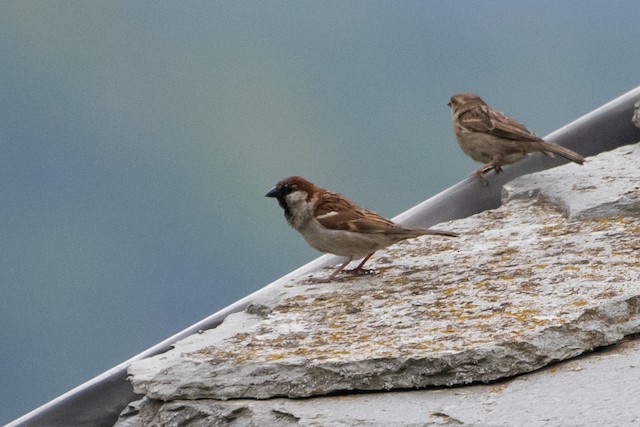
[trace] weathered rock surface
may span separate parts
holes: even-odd
[[[634,113],[632,119],[632,121],[636,127],[640,127],[640,100],[636,102],[634,106]]]
[[[586,166],[571,164],[518,178],[503,187],[503,203],[516,199],[528,199],[535,196],[539,199],[548,201],[559,208],[569,220],[594,219],[618,216],[640,216],[640,191],[638,166],[640,162],[640,150],[637,145],[622,147],[589,159]]]
[[[504,426],[524,425],[529,426],[633,426],[640,422],[640,349],[640,339],[636,338],[584,357],[579,357],[509,381],[485,385],[478,384],[460,387],[425,390],[345,395],[308,399],[294,399],[278,398],[266,400],[243,399],[226,401],[208,400],[179,400],[166,403],[144,402],[139,424],[165,426],[169,425],[212,426],[399,426]]]
[[[622,340],[624,336],[640,332],[640,147],[636,144],[591,158],[585,166],[569,165],[517,179],[505,187],[505,204],[500,208],[440,226],[461,233],[460,239],[429,236],[397,245],[375,254],[369,265],[377,274],[345,279],[325,284],[314,284],[301,279],[244,312],[232,315],[219,327],[177,343],[173,351],[134,363],[129,370],[135,391],[146,395],[142,417],[151,423],[155,416],[202,419],[238,422],[249,426],[254,413],[277,418],[281,426],[304,418],[291,411],[277,409],[282,401],[294,406],[299,403],[286,400],[222,402],[227,399],[317,396],[354,390],[389,390],[488,382],[528,372]],[[415,423],[457,423],[443,412]],[[359,425],[347,420],[330,425]],[[396,394],[384,393],[385,401]],[[338,398],[322,398],[331,403]],[[328,275],[323,270],[314,276]]]

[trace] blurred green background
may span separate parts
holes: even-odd
[[[640,3],[593,1],[233,1],[198,2],[116,1],[4,1],[0,3],[0,321],[0,424],[14,419],[319,256],[286,224],[279,206],[263,195],[279,179],[296,173],[391,217],[465,178],[477,165],[461,153],[451,132],[448,98],[457,91],[476,91],[493,107],[518,119],[539,135],[547,134],[638,85]]]

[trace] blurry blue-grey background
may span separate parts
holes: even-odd
[[[296,173],[391,217],[463,179],[478,166],[460,152],[451,131],[447,100],[456,91],[476,91],[496,108],[518,119],[543,136],[638,85],[640,50],[638,32],[639,2],[551,1],[268,1],[161,2],[151,1],[6,1],[0,5],[0,423],[16,418],[319,256],[285,222],[280,208],[263,194],[279,179]]]

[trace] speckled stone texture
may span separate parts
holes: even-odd
[[[275,398],[266,400],[244,399],[224,401],[214,400],[180,400],[164,403],[157,401],[143,401],[141,417],[136,419],[136,424],[125,424],[125,420],[117,427],[131,427],[140,425],[175,426],[320,426],[363,427],[412,426],[419,427],[464,425],[481,427],[544,426],[637,426],[640,421],[640,387],[640,338],[626,340],[597,352],[573,359],[511,380],[486,385],[478,384],[461,387],[443,387],[424,390],[341,395],[308,399]]]
[[[505,186],[503,207],[436,227],[460,232],[461,238],[425,236],[376,253],[369,266],[377,273],[359,277],[347,277],[328,284],[316,284],[303,277],[245,312],[232,315],[222,326],[177,343],[173,351],[134,363],[129,370],[135,391],[147,395],[143,410],[148,421],[160,412],[176,414],[176,408],[193,399],[211,399],[208,410],[227,418],[235,406],[220,401],[228,399],[318,396],[349,391],[407,389],[494,381],[532,371],[618,341],[640,331],[640,147],[634,144],[592,158],[582,167],[572,164],[520,178]],[[326,269],[313,275],[322,278],[331,272]],[[436,417],[428,423],[454,422]],[[282,414],[284,425],[293,419]]]
[[[640,127],[640,100],[636,102],[634,106],[634,113],[632,119],[632,121],[636,127]]]

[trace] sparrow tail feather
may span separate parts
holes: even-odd
[[[542,143],[543,150],[556,154],[578,164],[582,165],[585,161],[585,158],[579,154],[569,149],[552,142],[544,141],[540,143]]]
[[[453,232],[441,230],[433,229],[427,229],[428,233],[425,234],[434,235],[439,235],[453,237],[459,237],[459,234]]]

